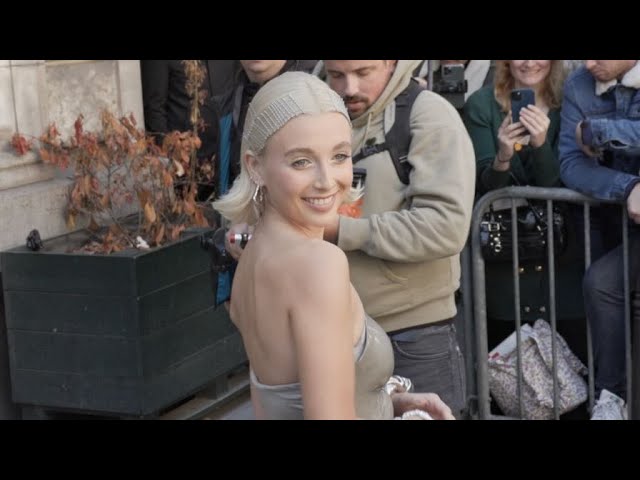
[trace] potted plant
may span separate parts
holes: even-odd
[[[77,119],[72,137],[64,142],[54,124],[36,142],[43,161],[73,173],[66,212],[67,225],[74,232],[42,242],[33,233],[30,245],[9,250],[1,253],[13,402],[54,411],[68,410],[122,416],[150,417],[193,394],[246,361],[240,337],[223,308],[215,306],[209,253],[201,248],[201,236],[213,230],[211,207],[196,201],[199,182],[210,180],[213,169],[211,163],[197,163],[199,86],[203,76],[195,61],[184,61],[193,92],[192,131],[166,134],[161,146],[136,125],[134,117],[116,118],[107,111],[101,113],[101,132],[85,132],[82,115]],[[37,145],[18,133],[11,140],[16,151],[24,153]]]

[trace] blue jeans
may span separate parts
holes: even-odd
[[[452,320],[451,323],[421,326],[398,332],[389,332],[393,347],[395,364],[394,373],[411,379],[415,392],[436,392],[449,407],[457,418],[465,408],[466,394],[466,385],[464,359],[457,340],[455,327]]]
[[[625,304],[623,276],[623,252],[618,221],[610,228],[600,228],[604,225],[596,221],[592,229],[592,262],[583,280],[585,310],[592,332],[595,374],[595,391],[597,399],[602,389],[606,389],[626,399],[625,330],[625,320],[624,316]],[[630,229],[629,242],[629,272],[630,290],[634,290],[640,267],[640,257],[637,253],[640,246],[640,232]],[[613,237],[619,239],[618,245],[608,250],[602,241]],[[615,213],[613,219],[620,213]]]

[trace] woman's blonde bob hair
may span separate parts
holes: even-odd
[[[213,203],[213,207],[220,212],[222,216],[234,224],[240,223],[255,224],[259,219],[263,205],[257,206],[253,199],[258,186],[252,181],[246,166],[246,154],[261,155],[264,151],[267,140],[291,120],[301,115],[331,112],[341,113],[351,123],[343,99],[325,83],[315,76],[301,72],[286,72],[271,80],[259,89],[249,106],[245,123],[241,149],[241,170],[232,187],[228,193]],[[352,189],[348,201],[353,201],[360,196],[361,190]]]
[[[566,71],[563,60],[551,60],[551,68],[548,76],[544,79],[542,88],[540,93],[548,107],[552,109],[560,108],[562,101],[562,88],[566,75]],[[497,60],[494,81],[494,95],[503,112],[509,112],[511,107],[510,102],[510,91],[515,88],[515,80],[510,69],[510,60]]]

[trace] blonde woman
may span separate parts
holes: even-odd
[[[233,284],[230,309],[231,318],[241,333],[250,364],[252,399],[257,419],[388,419],[414,409],[429,412],[433,418],[453,418],[450,410],[435,394],[412,394],[388,388],[388,381],[393,371],[393,352],[387,335],[364,311],[358,295],[350,283],[347,257],[338,247],[323,240],[324,226],[331,223],[344,199],[357,195],[352,190],[351,125],[343,100],[318,78],[305,73],[289,72],[276,77],[259,90],[249,107],[243,135],[241,172],[229,193],[213,205],[231,222],[255,225],[253,236],[240,257]]]

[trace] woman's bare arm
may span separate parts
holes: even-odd
[[[299,377],[302,387],[305,419],[355,419],[355,364],[353,354],[353,338],[354,324],[348,264],[345,254],[335,246],[323,241],[312,243],[302,254],[293,256],[293,264],[287,270],[294,272],[290,279],[292,300],[290,311],[290,321],[295,347]]]

